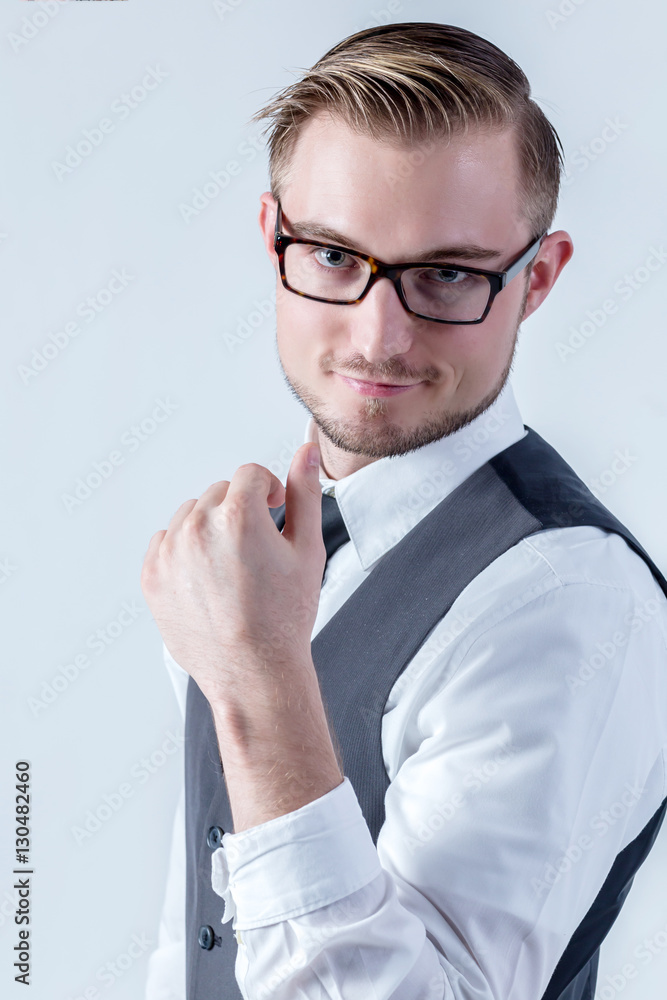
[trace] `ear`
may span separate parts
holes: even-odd
[[[260,197],[260,211],[258,216],[258,220],[264,243],[268,254],[276,271],[278,271],[278,260],[274,248],[274,243],[275,225],[278,207],[277,202],[270,192],[264,192]]]
[[[548,295],[561,272],[572,256],[574,249],[572,239],[566,231],[560,230],[547,235],[543,241],[533,266],[529,281],[529,288],[523,320],[535,311]]]

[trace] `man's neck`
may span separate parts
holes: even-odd
[[[316,443],[320,446],[321,464],[321,470],[324,476],[332,480],[339,480],[378,460],[376,457],[370,457],[345,451],[337,447],[321,434],[316,425],[315,429]]]

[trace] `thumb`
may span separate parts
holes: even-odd
[[[285,524],[282,535],[300,544],[317,546],[322,540],[321,516],[322,508],[322,495],[319,477],[320,469],[320,459],[319,446],[307,442],[299,448],[293,457],[287,477],[285,491]],[[315,458],[314,465],[308,462],[311,448]]]

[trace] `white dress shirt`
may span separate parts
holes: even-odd
[[[539,1000],[570,938],[597,895],[618,853],[639,834],[667,794],[667,601],[645,562],[617,534],[583,526],[545,530],[523,539],[493,561],[462,592],[394,684],[384,709],[380,739],[388,778],[385,821],[374,846],[350,779],[301,808],[235,834],[227,831],[211,856],[213,889],[220,895],[220,919],[232,920],[239,946],[235,973],[247,1000]],[[526,433],[509,382],[494,404],[464,429],[405,455],[380,459],[335,482],[320,474],[323,491],[333,488],[350,537],[328,561],[312,639],[362,582],[380,558],[469,475]],[[145,1000],[185,1000],[185,822],[183,791],[174,821],[170,867],[157,947],[150,957]],[[162,648],[184,719],[188,675]],[[304,440],[316,440],[315,425],[309,417]]]

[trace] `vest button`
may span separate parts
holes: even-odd
[[[202,925],[199,930],[198,935],[198,944],[202,949],[209,950],[214,946],[214,935],[213,928],[209,925]]]
[[[207,839],[207,844],[213,851],[220,846],[224,832],[220,826],[211,826],[208,832]]]

